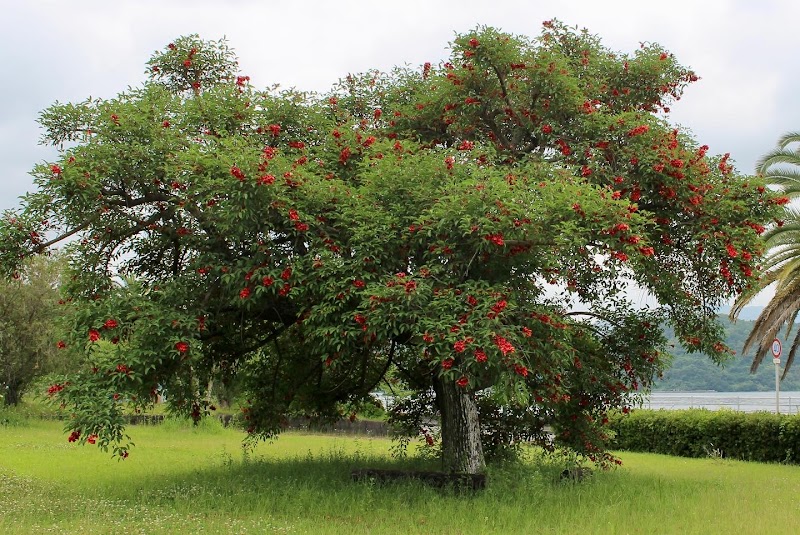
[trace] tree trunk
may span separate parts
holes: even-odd
[[[4,404],[6,407],[17,406],[21,399],[21,389],[19,384],[13,382],[7,385],[4,394]]]
[[[436,377],[434,381],[434,389],[436,393],[436,402],[441,414],[441,428],[443,463],[446,470],[453,472],[472,474],[478,474],[484,471],[485,463],[480,435],[480,429],[478,411],[472,392],[460,387],[452,380],[443,379]]]

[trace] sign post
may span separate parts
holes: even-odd
[[[776,414],[780,413],[779,395],[780,389],[780,358],[782,350],[782,346],[779,339],[775,338],[772,343],[771,351],[773,355],[773,362],[775,366],[775,380],[776,402]]]

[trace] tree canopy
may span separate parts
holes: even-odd
[[[88,367],[57,388],[59,399],[70,407],[72,440],[92,439],[127,456],[121,417],[122,401],[145,407],[161,390],[175,409],[197,418],[208,409],[208,383],[238,376],[249,394],[243,415],[253,438],[275,434],[289,412],[334,419],[341,403],[365,400],[390,369],[417,393],[436,393],[446,467],[474,473],[484,467],[474,395],[486,391],[503,403],[534,408],[555,429],[557,440],[602,463],[612,459],[604,450],[603,426],[608,409],[626,407],[661,371],[664,340],[660,325],[667,320],[687,348],[722,360],[728,353],[713,311],[756,279],[761,232],[780,202],[756,179],[738,175],[726,156],[713,158],[686,133],[668,123],[669,106],[697,76],[656,44],[645,44],[631,55],[610,51],[594,36],[549,20],[535,40],[482,27],[455,37],[447,63],[346,76],[326,95],[253,87],[225,43],[180,37],[148,61],[148,81],[111,99],[52,105],[40,115],[46,142],[65,147],[57,162],[35,166],[37,189],[0,226],[0,260],[10,275],[21,258],[67,239],[73,274],[66,287],[76,312],[67,343],[86,350]],[[644,309],[632,288],[643,288],[656,304]],[[97,351],[99,340],[113,341],[114,351]]]

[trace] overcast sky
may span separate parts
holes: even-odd
[[[445,59],[454,33],[467,31],[478,25],[490,25],[515,34],[538,35],[543,21],[554,17],[602,36],[605,45],[619,52],[633,52],[641,41],[656,41],[675,54],[679,62],[695,70],[701,78],[672,109],[672,121],[687,127],[715,153],[730,152],[742,172],[752,172],[757,159],[772,148],[781,133],[800,130],[800,107],[797,102],[800,72],[795,57],[800,4],[789,0],[673,0],[667,3],[636,0],[563,0],[559,2],[532,0],[408,0],[388,2],[377,0],[113,0],[0,0],[0,65],[3,70],[0,88],[0,210],[14,207],[33,184],[28,172],[35,163],[55,159],[54,149],[37,145],[40,133],[36,120],[40,111],[56,101],[67,102],[93,97],[110,97],[129,86],[142,84],[146,59],[176,37],[196,32],[204,39],[226,38],[239,57],[242,70],[258,88],[275,83],[306,90],[324,91],[345,74],[377,68],[385,71],[398,64],[420,65]]]

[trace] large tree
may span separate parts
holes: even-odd
[[[19,276],[11,280],[0,280],[0,396],[6,406],[17,405],[28,387],[35,378],[46,374],[65,371],[67,361],[56,340],[57,333],[56,326],[59,316],[59,260],[51,258],[40,257],[30,259],[27,263],[24,277]]]
[[[182,37],[149,60],[149,81],[112,99],[50,106],[41,116],[47,142],[66,147],[58,162],[34,168],[38,191],[27,196],[20,212],[0,226],[2,263],[10,274],[18,259],[69,237],[74,274],[68,286],[76,314],[69,344],[87,350],[88,368],[52,390],[70,407],[72,439],[93,438],[126,456],[120,413],[123,401],[146,406],[160,388],[175,408],[196,418],[208,409],[208,383],[238,376],[250,395],[243,415],[253,437],[279,432],[285,414],[299,411],[319,418],[336,417],[340,403],[364,400],[390,369],[420,394],[433,392],[440,416],[445,466],[453,471],[480,472],[484,465],[475,395],[484,391],[510,405],[530,406],[555,429],[557,440],[605,463],[603,426],[608,409],[627,407],[663,367],[661,322],[670,322],[687,348],[722,359],[728,352],[715,319],[716,306],[748,285],[755,276],[761,226],[775,208],[771,196],[754,178],[738,176],[725,157],[709,159],[707,149],[665,121],[669,105],[696,76],[657,45],[645,45],[630,56],[609,51],[593,35],[547,21],[539,38],[533,40],[482,27],[454,39],[448,63],[348,76],[326,96],[253,88],[224,44]],[[96,351],[100,339],[115,342],[114,351]],[[653,304],[643,308],[642,291]]]

